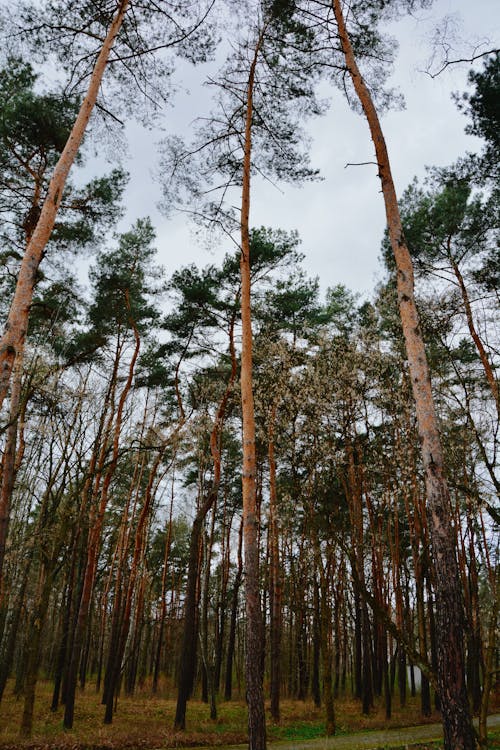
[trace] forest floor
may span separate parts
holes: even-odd
[[[13,694],[13,685],[8,685],[0,709],[0,750],[154,750],[185,747],[196,748],[232,748],[246,743],[246,708],[243,700],[219,701],[217,720],[210,720],[208,706],[198,700],[189,701],[187,711],[187,728],[185,732],[174,731],[175,698],[168,689],[153,697],[148,686],[129,697],[120,698],[112,725],[103,725],[103,707],[94,685],[89,685],[85,691],[77,695],[74,729],[66,732],[62,727],[62,710],[50,712],[51,686],[50,682],[41,682],[38,687],[32,738],[28,740],[18,737],[24,701]],[[438,750],[440,735],[439,715],[435,712],[424,724],[420,714],[418,698],[409,698],[405,709],[400,708],[397,697],[394,702],[392,720],[386,721],[382,703],[375,706],[368,717],[361,714],[359,702],[344,697],[336,702],[337,735],[326,739],[323,709],[317,708],[309,701],[283,700],[281,704],[282,717],[279,724],[274,724],[268,714],[268,741],[278,750],[377,750],[388,748],[404,750]],[[491,738],[488,750],[500,750],[500,714],[490,718]]]

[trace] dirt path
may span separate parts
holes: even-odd
[[[381,748],[389,748],[409,744],[439,740],[442,738],[442,724],[429,724],[405,728],[384,730],[375,730],[343,736],[303,741],[294,740],[269,743],[269,747],[278,750],[377,750]],[[500,714],[488,717],[488,728],[500,727]],[[225,750],[240,750],[248,746],[241,745],[225,748]]]

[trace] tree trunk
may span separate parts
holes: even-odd
[[[475,750],[475,738],[465,685],[465,670],[463,646],[463,617],[462,594],[455,551],[455,539],[451,519],[449,493],[445,477],[441,444],[431,388],[429,371],[415,303],[412,261],[404,237],[388,154],[379,119],[370,93],[358,68],[345,24],[340,0],[332,0],[334,12],[347,68],[368,123],[375,148],[385,205],[389,236],[397,267],[398,300],[415,403],[427,494],[427,506],[436,580],[436,610],[438,641],[437,646],[437,676],[442,712],[445,750]]]
[[[229,577],[231,553],[231,532],[232,528],[233,514],[231,514],[228,522],[226,519],[227,507],[225,504],[224,513],[224,524],[227,528],[223,540],[221,556],[222,562],[221,583],[218,603],[216,615],[217,631],[216,632],[214,680],[214,688],[216,693],[219,694],[223,658],[224,640],[226,625],[226,616],[228,592],[227,592]]]
[[[168,525],[166,535],[164,558],[163,564],[161,592],[160,618],[154,663],[152,689],[153,693],[157,693],[158,686],[164,630],[166,614],[166,592],[168,563],[170,551],[172,532],[173,504],[173,493],[172,496],[170,506]]]
[[[314,704],[318,709],[321,705],[320,676],[321,631],[321,622],[319,596],[319,588],[317,580],[317,570],[313,582],[313,595],[314,599],[313,612],[313,662],[311,687]],[[338,642],[335,654],[335,663],[336,667],[335,678],[337,683],[338,668],[337,657],[339,653]],[[337,626],[338,620],[336,612],[335,617],[335,625]]]
[[[239,533],[238,554],[238,566],[233,586],[232,602],[226,661],[225,686],[224,696],[226,700],[231,700],[232,694],[232,683],[233,665],[236,637],[236,630],[239,590],[241,585],[243,569],[242,554],[243,520],[240,525]]]
[[[2,460],[0,476],[0,607],[3,607],[3,569],[10,516],[11,499],[16,475],[16,448],[18,432],[18,419],[21,402],[22,372],[22,354],[16,354],[9,408],[8,424],[6,432],[6,437]]]
[[[281,636],[282,628],[281,615],[282,581],[279,554],[279,538],[277,508],[276,479],[276,467],[274,445],[274,429],[276,414],[276,404],[272,405],[268,431],[269,490],[269,520],[270,576],[270,706],[271,716],[276,723],[280,721],[280,686]]]
[[[464,280],[458,265],[450,250],[448,257],[452,266],[461,294],[465,310],[468,328],[477,350],[484,370],[487,381],[495,401],[498,416],[500,419],[500,392],[498,383],[482,342],[479,336],[475,325],[468,293]]]
[[[263,29],[256,45],[248,79],[247,90],[241,210],[241,253],[240,257],[242,345],[241,352],[241,393],[243,432],[243,461],[242,478],[246,616],[246,687],[248,707],[249,750],[266,750],[266,732],[262,678],[262,646],[263,634],[259,584],[259,543],[256,492],[256,465],[254,405],[252,379],[252,343],[250,248],[249,225],[252,121],[253,117],[253,92],[256,66],[264,33]]]
[[[33,716],[35,700],[35,693],[38,676],[39,665],[41,656],[40,652],[43,630],[53,582],[50,573],[44,565],[41,566],[35,607],[29,623],[29,638],[26,646],[24,674],[25,681],[23,710],[20,729],[20,735],[24,738],[31,738],[33,723]]]
[[[3,647],[1,652],[0,671],[0,703],[2,700],[6,684],[11,670],[19,628],[23,611],[26,589],[28,584],[33,557],[33,551],[30,550],[28,558],[25,562],[25,568],[23,574],[22,582],[14,605],[13,618],[6,636],[5,631],[1,642]]]

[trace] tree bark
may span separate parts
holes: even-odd
[[[2,459],[0,477],[0,607],[3,607],[3,569],[10,516],[11,499],[16,475],[16,449],[18,433],[18,419],[21,402],[22,376],[22,354],[17,354],[15,358],[14,373],[9,408],[9,420],[6,432],[6,440]]]
[[[468,293],[464,280],[458,265],[450,250],[448,257],[452,266],[461,294],[466,316],[469,331],[474,342],[482,364],[485,374],[488,383],[495,401],[498,416],[500,419],[500,395],[499,386],[494,373],[483,344],[478,334],[474,321],[472,310]]]
[[[270,704],[271,716],[276,723],[280,721],[280,686],[281,636],[282,628],[281,615],[282,581],[279,554],[279,538],[277,508],[276,475],[275,447],[274,442],[274,431],[276,415],[276,404],[272,405],[268,431],[269,490],[269,525],[270,569],[269,573],[270,581]]]
[[[436,611],[438,640],[437,647],[437,676],[442,712],[445,750],[475,750],[475,733],[472,724],[465,685],[465,670],[463,644],[463,615],[462,594],[455,551],[455,538],[451,520],[449,493],[444,473],[442,449],[432,394],[429,370],[414,295],[414,278],[412,262],[404,236],[388,153],[378,115],[369,90],[358,68],[347,31],[340,0],[331,0],[347,68],[369,126],[376,153],[385,205],[389,236],[397,267],[398,300],[416,410],[427,496],[427,508],[436,580]]]
[[[266,750],[266,732],[262,678],[262,646],[263,634],[259,584],[259,557],[258,520],[256,494],[256,464],[254,404],[252,378],[252,342],[250,248],[249,222],[253,104],[253,94],[257,61],[264,34],[264,28],[256,45],[247,83],[246,116],[245,124],[241,214],[241,251],[240,260],[242,339],[241,362],[241,393],[243,432],[243,462],[242,477],[246,615],[246,685],[248,708],[249,750]]]
[[[160,669],[166,614],[166,593],[168,564],[170,552],[172,533],[173,505],[173,494],[170,505],[169,517],[166,532],[165,549],[164,554],[161,589],[161,595],[160,616],[159,629],[156,647],[154,664],[152,688],[153,693],[156,694],[158,690],[158,685]]]

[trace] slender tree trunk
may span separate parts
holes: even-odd
[[[107,505],[110,485],[118,463],[120,439],[124,406],[132,385],[135,366],[139,354],[140,340],[136,334],[135,348],[129,365],[127,379],[119,399],[113,433],[112,457],[106,471],[97,507],[92,509],[84,577],[76,624],[74,640],[68,668],[66,697],[64,719],[64,728],[71,729],[73,725],[77,678],[84,640],[90,612],[104,516]],[[105,440],[99,456],[99,472],[93,484],[98,487],[106,453],[107,438]],[[118,341],[112,380],[116,382],[121,345]],[[125,305],[130,309],[128,295],[125,291]],[[88,504],[85,498],[82,502],[83,508]],[[92,473],[89,477],[89,485],[92,478]]]
[[[16,475],[16,448],[18,432],[18,419],[21,402],[22,372],[22,354],[16,354],[9,408],[9,420],[1,466],[0,479],[0,609],[3,605],[3,569],[10,516],[11,499]]]
[[[35,607],[29,622],[29,637],[26,648],[25,655],[24,677],[25,681],[23,710],[20,729],[20,735],[25,738],[31,737],[33,724],[33,717],[35,701],[35,693],[38,676],[38,670],[41,656],[40,651],[44,624],[49,604],[49,599],[52,586],[50,571],[43,564],[41,568]]]
[[[77,560],[79,553],[79,544],[80,536],[78,532],[73,534],[73,538],[71,548],[71,560],[67,580],[65,602],[64,610],[61,615],[61,638],[59,646],[57,650],[57,655],[54,678],[54,685],[51,706],[51,711],[55,712],[59,706],[60,697],[68,651],[68,647],[71,639],[71,624],[73,607],[73,603],[75,596],[75,580],[76,576]],[[65,699],[65,695],[63,693],[63,703]]]
[[[483,344],[477,332],[473,316],[468,292],[462,275],[458,265],[452,255],[450,250],[448,257],[452,266],[461,294],[465,310],[468,328],[474,342],[482,364],[486,378],[496,404],[497,413],[500,419],[500,396],[499,385],[497,381]]]
[[[110,659],[109,676],[106,681],[107,695],[104,723],[109,725],[112,721],[114,702],[118,694],[122,663],[129,632],[133,597],[139,572],[141,560],[143,556],[146,537],[147,526],[152,509],[155,493],[155,482],[160,464],[167,447],[167,442],[161,448],[150,470],[145,493],[144,503],[139,516],[135,535],[134,550],[130,568],[130,573],[126,588],[123,615],[119,619],[119,626],[116,631],[116,641],[110,644]],[[139,617],[143,601],[142,588],[140,587],[136,607],[137,625],[135,633],[139,635]],[[140,344],[139,332],[132,320],[136,346],[134,356],[138,355]]]
[[[167,575],[172,533],[173,505],[173,489],[170,507],[168,525],[166,535],[162,577],[160,614],[159,632],[158,633],[155,658],[154,663],[152,689],[153,693],[157,693],[160,669],[166,613],[166,597]]]
[[[311,687],[314,704],[318,709],[321,705],[320,674],[321,633],[321,618],[320,611],[319,588],[316,576],[318,576],[316,571],[313,583],[313,595],[314,599],[313,610],[313,663]],[[336,667],[337,667],[338,643],[335,654]],[[335,618],[335,625],[337,625],[337,612]],[[337,669],[334,677],[337,679]]]
[[[276,483],[276,468],[274,444],[274,430],[276,414],[276,404],[272,405],[269,425],[268,444],[269,478],[269,513],[270,517],[269,526],[270,540],[269,544],[270,550],[270,686],[271,716],[276,723],[280,721],[280,687],[281,677],[280,673],[282,624],[281,617],[282,580],[279,555],[279,540]]]
[[[259,544],[256,482],[255,418],[252,379],[252,343],[250,246],[249,223],[253,104],[253,93],[257,61],[264,34],[263,30],[256,45],[247,84],[246,117],[244,137],[244,150],[241,213],[241,254],[240,258],[242,339],[241,360],[241,393],[243,432],[243,464],[242,477],[246,615],[246,686],[248,709],[249,750],[266,750],[266,732],[261,664],[263,633],[259,583]]]
[[[463,615],[462,594],[455,551],[455,538],[451,520],[449,493],[445,477],[440,437],[434,406],[426,354],[420,328],[414,294],[414,276],[411,258],[405,240],[385,141],[379,119],[370,92],[359,71],[347,31],[342,10],[341,0],[332,0],[334,12],[347,68],[368,123],[375,148],[385,205],[389,235],[396,262],[398,299],[415,404],[425,478],[429,524],[436,580],[436,610],[438,639],[437,648],[438,653],[437,676],[442,712],[445,750],[475,750],[475,738],[465,685],[465,669],[463,645]]]
[[[336,726],[333,694],[332,671],[332,631],[331,633],[332,621],[331,610],[328,599],[328,583],[326,577],[322,574],[320,603],[321,619],[321,648],[323,672],[323,681],[324,701],[326,720],[326,735],[331,736],[335,734]]]
[[[489,553],[483,516],[479,509],[484,548],[491,594],[491,607],[489,612],[487,641],[485,649],[483,679],[483,688],[479,719],[479,743],[482,749],[487,747],[487,720],[490,696],[493,685],[493,678],[495,677],[496,686],[498,689],[498,680],[500,672],[498,660],[497,633],[499,609],[498,585],[500,578],[498,566],[492,566]]]
[[[207,539],[207,534],[204,535],[204,552],[205,566],[204,575],[201,584],[202,593],[201,598],[200,639],[202,658],[202,701],[208,704],[210,697],[210,669],[213,677],[213,658],[212,649],[209,649],[209,619],[208,615],[209,605],[209,590],[211,567],[211,561],[214,535],[216,512],[217,505],[214,503],[211,513],[210,532]]]
[[[228,523],[226,519],[227,509],[227,504],[225,504],[224,513],[224,524],[227,528],[223,541],[221,554],[222,564],[221,585],[217,610],[216,623],[217,621],[215,663],[214,674],[214,688],[217,695],[220,690],[220,686],[224,643],[224,639],[226,627],[226,617],[228,592],[227,592],[229,577],[231,553],[231,534],[233,518],[231,513]]]
[[[28,584],[33,557],[33,550],[30,549],[28,558],[25,562],[25,567],[23,574],[22,582],[14,604],[14,609],[11,623],[7,634],[2,639],[2,643],[3,647],[1,652],[0,671],[0,703],[2,700],[5,688],[12,666],[16,642],[19,632],[19,628],[23,611],[26,589]]]

